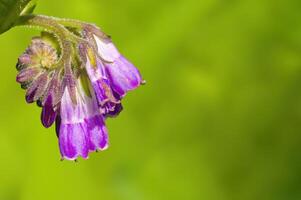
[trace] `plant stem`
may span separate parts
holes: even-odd
[[[62,50],[61,49],[61,54],[59,59],[54,68],[65,66],[69,66],[68,62],[69,62],[71,56],[72,50],[72,42],[74,42],[74,40],[77,40],[71,32],[62,25],[58,23],[57,23],[56,19],[51,17],[40,15],[24,15],[26,16],[21,16],[19,21],[15,24],[18,26],[22,26],[37,27],[44,29],[49,32],[53,33],[57,38]],[[70,71],[68,70],[64,69],[66,70],[64,71]]]

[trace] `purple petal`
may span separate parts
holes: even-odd
[[[106,117],[110,117],[112,118],[118,116],[119,114],[123,109],[122,105],[120,102],[119,104],[115,104],[114,107],[114,109],[106,112],[104,115]]]
[[[60,114],[62,122],[62,123],[66,124],[70,124],[75,123],[82,122],[85,116],[84,117],[85,112],[84,107],[80,104],[73,104],[73,103],[69,94],[69,91],[66,87],[61,101]],[[78,97],[78,95],[76,92],[76,97]]]
[[[26,68],[22,70],[18,73],[18,74],[16,78],[16,81],[20,83],[31,81],[39,74],[41,70],[37,68]]]
[[[83,158],[87,158],[88,156],[89,148],[87,136],[87,128],[85,123],[77,123],[73,124],[61,124],[59,134],[59,143],[61,155],[64,158],[69,160],[73,160],[77,158],[78,156],[82,156]]]
[[[60,116],[57,117],[57,122],[56,122],[59,141],[60,150],[62,157],[71,160],[73,160],[80,156],[87,159],[89,151],[94,151],[98,149],[102,150],[108,147],[108,139],[106,127],[105,127],[103,118],[97,105],[97,101],[94,95],[90,97],[86,95],[81,84],[77,82],[76,92],[77,104],[73,104],[68,89],[66,88],[59,108],[60,112]]]
[[[41,118],[42,124],[47,128],[51,127],[51,126],[54,122],[56,118],[56,113],[53,108],[52,103],[52,99],[51,95],[49,95],[42,109]]]
[[[98,49],[98,52],[103,59],[112,63],[106,63],[106,71],[108,75],[113,86],[113,90],[115,90],[119,95],[124,96],[128,90],[132,90],[138,87],[143,82],[140,73],[136,67],[122,56],[117,49],[110,39],[102,39],[96,36],[94,36]]]
[[[86,70],[88,75],[98,103],[98,105],[102,106],[107,102],[113,102],[118,103],[118,101],[114,96],[113,91],[111,88],[109,79],[108,79],[105,71],[105,67],[99,59],[97,59],[96,66],[91,65],[89,58],[87,58],[86,66]]]
[[[136,88],[143,82],[140,73],[136,67],[122,56],[121,56],[116,60],[112,63],[106,65],[106,70],[111,81],[113,90],[117,92],[120,96],[124,96],[125,95],[127,91],[132,90]]]
[[[115,46],[110,39],[101,39],[96,36],[94,36],[94,38],[96,42],[98,50],[98,52],[102,58],[106,60],[107,61],[112,62],[116,60],[120,55],[120,54]]]
[[[97,115],[93,117],[85,120],[87,125],[88,136],[89,140],[89,150],[92,151],[98,150],[103,150],[107,148],[108,146],[108,139],[107,130],[104,123],[103,117],[101,115]]]
[[[89,58],[87,58],[86,66],[86,70],[90,80],[96,96],[96,98],[100,104],[104,103],[108,98],[108,89],[110,89],[110,88],[107,77],[106,78],[104,66],[100,61],[97,61],[97,66],[92,66],[92,64],[90,62]]]
[[[40,75],[37,80],[37,84],[38,86],[36,92],[35,91],[34,101],[36,101],[41,98],[44,94],[47,88],[47,85],[49,77],[48,78],[47,73],[44,73]]]
[[[92,86],[97,100],[98,100],[99,104],[103,104],[104,103],[108,100],[108,96],[107,93],[111,91],[108,91],[109,86],[107,82],[108,81],[102,80],[98,80],[94,82],[92,82]]]
[[[31,59],[30,55],[26,54],[22,54],[18,59],[18,63],[22,65],[27,65],[31,63]]]
[[[115,117],[119,115],[119,114],[122,110],[122,106],[120,100],[121,100],[121,96],[115,92],[114,93],[114,89],[112,92],[114,97],[117,101],[111,102],[113,101],[108,101],[104,104],[100,106],[102,112],[101,113],[106,117]]]
[[[52,101],[53,106],[56,106],[60,102],[63,95],[63,90],[64,92],[65,86],[61,83],[63,82],[59,80],[57,76],[53,78],[50,85],[52,90],[53,98],[53,103]]]
[[[91,81],[95,81],[100,79],[104,79],[108,78],[106,76],[105,67],[101,61],[97,58],[95,58],[96,60],[91,63],[90,59],[87,55],[86,64],[86,66],[85,67],[88,75]]]
[[[59,142],[60,150],[62,157],[71,160],[73,160],[80,156],[87,158],[88,154],[87,128],[84,119],[85,115],[84,108],[80,102],[77,104],[73,104],[70,96],[68,88],[66,88],[60,105],[60,116],[57,120],[57,130],[59,137]],[[76,98],[78,96],[76,92]]]
[[[27,92],[25,98],[27,103],[33,103],[34,102],[34,98],[37,88],[36,88],[32,90],[27,90]]]
[[[59,133],[61,124],[61,118],[58,114],[55,120],[55,128],[57,137],[59,137]]]
[[[76,81],[75,77],[70,68],[72,66],[69,66],[65,72],[63,81],[63,85],[67,85],[66,86],[68,89],[69,95],[71,99],[73,104],[77,104],[76,89]]]
[[[27,90],[26,95],[26,101],[29,103],[31,103],[37,100],[43,95],[46,88],[47,80],[48,78],[46,73],[41,73],[37,78],[37,79],[32,82]]]

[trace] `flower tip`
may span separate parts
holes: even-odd
[[[20,83],[21,85],[22,82],[20,76],[18,76],[20,75],[16,76],[16,82]]]
[[[50,128],[52,125],[53,124],[45,123],[42,119],[42,125],[46,128]]]
[[[34,102],[34,98],[36,90],[31,91],[33,92],[28,92],[25,97],[26,102],[29,103],[29,104]]]
[[[43,111],[41,115],[41,119],[42,125],[46,128],[50,128],[55,121],[56,113],[52,114],[44,114]],[[49,116],[44,116],[47,115]]]
[[[40,99],[39,99],[36,101],[36,105],[41,108],[42,106],[43,108],[43,105]]]
[[[47,128],[51,127],[54,122],[55,122],[57,117],[57,113],[52,107],[52,106],[47,104],[43,106],[40,118],[42,123],[45,128]],[[46,103],[49,103],[47,100]],[[39,102],[38,100],[37,103]]]
[[[89,159],[89,158],[88,154],[87,156],[77,155],[73,157],[63,156],[61,157],[60,161],[68,160],[69,161],[73,161],[77,163],[78,161],[79,163],[79,157],[83,157],[81,158],[85,160]]]
[[[103,145],[103,147],[99,150],[103,151],[108,149],[109,148],[109,144],[107,142],[104,147]]]
[[[24,54],[22,55],[18,58],[17,69],[21,66],[23,65],[27,65],[30,64],[31,60],[30,56],[28,54]]]
[[[146,80],[142,80],[141,83],[141,85],[146,85],[147,81],[146,83]]]

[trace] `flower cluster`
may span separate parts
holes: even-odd
[[[18,74],[16,79],[26,91],[26,101],[29,103],[37,102],[38,106],[42,107],[41,118],[42,124],[47,128],[51,126],[54,122],[56,126],[56,131],[59,141],[59,146],[62,159],[75,160],[80,156],[87,159],[89,152],[94,151],[103,150],[108,147],[108,134],[105,124],[105,120],[109,117],[115,117],[121,112],[122,108],[121,101],[128,91],[135,89],[144,82],[137,68],[125,58],[121,55],[108,36],[103,33],[99,28],[93,25],[85,25],[78,31],[72,34],[78,40],[57,40],[55,33],[33,38],[30,45],[23,54],[19,57],[17,65]]]

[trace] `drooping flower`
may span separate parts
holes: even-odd
[[[110,81],[112,89],[118,94],[121,98],[125,96],[128,91],[136,89],[140,85],[146,83],[142,78],[140,73],[138,69],[121,54],[117,49],[113,43],[110,37],[108,37],[96,27],[89,26],[84,29],[92,34],[92,38],[95,42],[98,54],[104,61],[105,70]]]
[[[95,96],[85,92],[81,82],[78,79],[76,87],[76,95],[77,102],[76,106],[72,101],[68,89],[66,88],[60,104],[57,128],[59,140],[60,151],[63,159],[75,160],[78,156],[82,156],[83,158],[87,158],[89,151],[103,150],[108,147],[108,139],[107,130],[105,126],[104,119],[100,111],[97,106],[97,102]]]
[[[79,157],[88,158],[88,154],[92,151],[105,150],[108,146],[108,135],[105,123],[106,117],[116,117],[122,110],[121,102],[127,92],[136,88],[144,82],[137,68],[122,56],[112,42],[110,38],[103,33],[100,29],[93,25],[84,24],[82,28],[77,33],[75,29],[71,35],[76,34],[75,39],[71,40],[66,39],[58,41],[59,46],[42,37],[35,37],[28,48],[19,58],[17,66],[18,71],[17,80],[26,91],[26,102],[31,103],[36,102],[42,108],[41,119],[43,125],[48,129],[55,121],[60,151],[62,159],[75,160]],[[50,39],[56,40],[57,36]],[[63,29],[65,32],[69,29]]]
[[[91,42],[92,46],[88,47],[83,44],[80,44],[80,52],[82,59],[86,64],[85,66],[98,100],[100,107],[103,108],[103,112],[106,117],[115,117],[122,111],[121,99],[125,96],[128,91],[135,89],[140,85],[145,83],[141,76],[141,75],[137,68],[120,54],[110,38],[101,31],[98,27],[88,25],[83,28],[82,34],[84,38]]]
[[[111,87],[111,84],[106,71],[105,72],[105,67],[102,61],[95,55],[90,47],[86,47],[82,45],[79,48],[81,49],[81,53],[82,59],[85,64],[85,66],[84,67],[90,80],[94,93],[96,97],[98,106],[101,110],[102,114],[106,115],[111,112],[116,112],[117,116],[121,110],[121,109],[118,110],[117,108],[121,107],[121,101],[120,103],[121,98],[115,93]]]

